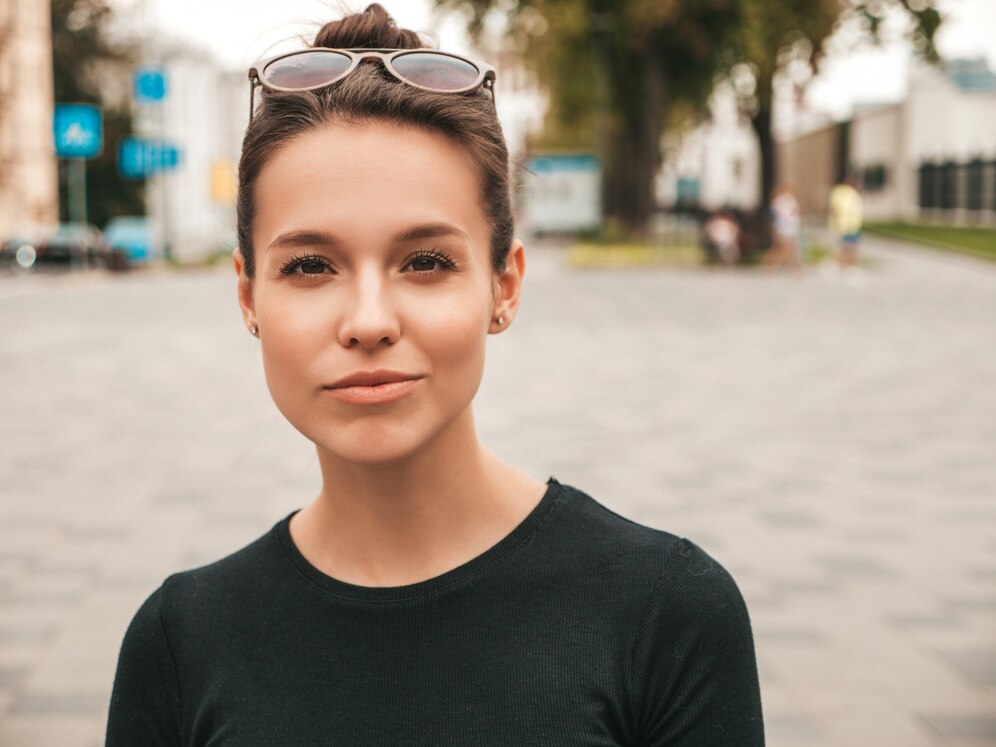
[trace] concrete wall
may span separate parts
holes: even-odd
[[[839,144],[841,136],[840,125],[831,125],[777,145],[778,181],[790,184],[794,188],[803,214],[825,214],[830,190],[836,182]]]
[[[867,187],[862,191],[864,215],[870,219],[887,219],[900,215],[912,194],[915,202],[916,167],[909,162],[905,155],[904,107],[898,104],[856,112],[851,123],[849,159],[851,166],[859,170],[881,167],[885,169],[885,184],[880,188]]]
[[[57,172],[52,131],[53,101],[50,13],[49,0],[0,0],[0,239],[33,226],[55,224],[58,220]]]

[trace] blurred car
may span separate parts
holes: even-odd
[[[34,245],[37,263],[65,264],[69,266],[95,266],[101,264],[107,265],[108,250],[101,233],[96,227],[85,223],[61,223],[53,234],[42,239]]]
[[[55,232],[55,227],[32,226],[18,229],[4,239],[0,245],[0,267],[11,268],[30,269],[37,260],[37,246],[50,238]]]
[[[109,220],[104,229],[104,242],[113,254],[123,252],[125,261],[129,264],[142,264],[151,260],[154,253],[154,231],[151,221],[145,216],[119,216]]]

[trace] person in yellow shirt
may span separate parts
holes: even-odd
[[[858,181],[852,177],[846,181],[835,186],[831,191],[829,199],[829,226],[837,237],[839,248],[838,261],[843,269],[856,264],[863,220],[861,195],[856,187]]]

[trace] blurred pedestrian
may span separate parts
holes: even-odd
[[[728,210],[721,210],[712,214],[708,220],[704,229],[707,261],[720,263],[730,266],[736,264],[740,256],[740,228],[736,217]]]
[[[772,245],[764,257],[763,264],[770,269],[777,269],[785,265],[797,271],[802,268],[801,240],[801,212],[799,203],[791,186],[784,184],[777,187],[773,194],[770,207],[772,223]]]
[[[836,186],[830,192],[828,214],[830,227],[836,237],[838,246],[838,261],[842,270],[856,265],[863,224],[862,198],[858,190],[858,179],[852,176]]]
[[[283,416],[316,446],[323,484],[317,497],[251,545],[217,563],[171,576],[137,612],[122,646],[108,724],[108,745],[668,744],[672,745],[763,744],[757,673],[746,607],[730,575],[692,542],[623,520],[588,496],[551,478],[544,484],[505,463],[479,443],[471,404],[482,378],[486,337],[507,331],[518,312],[526,257],[511,222],[508,156],[494,106],[491,66],[428,49],[415,33],[398,27],[377,4],[321,28],[310,51],[286,53],[252,66],[252,85],[263,89],[243,142],[238,203],[238,298],[246,326],[259,339],[269,391]]]

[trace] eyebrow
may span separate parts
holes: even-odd
[[[333,234],[323,231],[304,230],[302,231],[293,231],[280,234],[267,246],[267,250],[319,245],[334,246],[339,245],[339,241]]]
[[[397,243],[408,241],[446,236],[456,236],[469,241],[470,237],[467,233],[453,224],[442,222],[435,222],[412,227],[397,234],[392,238]]]
[[[267,246],[267,250],[312,246],[326,246],[333,247],[341,245],[342,241],[330,232],[318,230],[301,230],[288,232],[280,234]],[[448,236],[455,236],[469,241],[470,237],[466,232],[452,224],[444,222],[436,222],[413,226],[403,230],[392,237],[392,242],[397,243]]]

